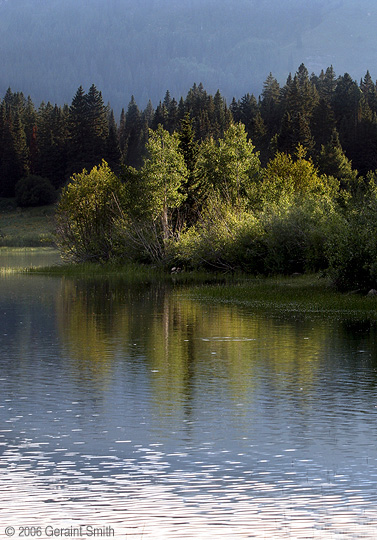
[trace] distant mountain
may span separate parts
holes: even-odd
[[[218,89],[230,101],[233,96],[238,98],[249,92],[257,96],[261,93],[264,81],[270,72],[281,82],[303,62],[309,70],[318,73],[332,64],[337,75],[348,71],[353,78],[363,77],[367,69],[373,74],[377,51],[376,25],[377,21],[377,3],[373,0],[239,0],[110,0],[0,0],[0,96],[9,88],[30,95],[37,106],[43,100],[61,104],[70,102],[79,85],[87,89],[93,82],[118,114],[134,94],[137,103],[144,108],[149,98],[155,107],[168,89],[178,100],[195,83],[201,82],[208,91],[214,93]]]

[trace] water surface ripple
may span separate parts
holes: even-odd
[[[35,276],[0,276],[0,499],[2,535],[6,526],[76,527],[82,524],[114,527],[116,538],[262,538],[375,539],[377,528],[377,453],[376,330],[373,326],[342,321],[301,320],[258,315],[240,307],[202,304],[163,287],[129,286],[122,282],[73,280]]]

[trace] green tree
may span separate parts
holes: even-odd
[[[283,200],[287,200],[301,199],[308,196],[321,197],[331,197],[337,192],[338,184],[336,181],[320,175],[317,169],[311,159],[306,159],[306,151],[300,144],[297,149],[295,159],[290,155],[278,152],[274,158],[270,160],[263,172],[263,181],[260,188],[260,194],[264,205],[265,204],[279,203]]]
[[[103,262],[115,257],[122,255],[122,246],[120,240],[119,224],[123,213],[122,208],[124,201],[125,189],[123,184],[111,170],[106,162],[102,161],[101,165],[94,167],[89,173],[85,170],[72,176],[70,182],[63,190],[57,206],[56,221],[56,233],[58,246],[64,258],[78,262],[91,261]]]
[[[230,203],[235,204],[241,202],[241,198],[247,196],[260,168],[259,154],[255,152],[255,148],[251,141],[248,141],[245,126],[241,123],[231,125],[224,134],[224,138],[217,142],[212,138],[200,144],[196,170],[196,176],[205,199],[214,190]]]
[[[145,191],[149,200],[149,207],[151,210],[151,216],[153,220],[160,220],[161,224],[164,244],[172,235],[171,218],[171,211],[180,207],[186,197],[184,192],[188,174],[187,167],[182,153],[179,148],[179,137],[177,133],[171,134],[160,125],[155,131],[151,130],[146,149],[147,153],[141,172],[145,187]]]

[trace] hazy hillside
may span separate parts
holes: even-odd
[[[87,89],[93,82],[102,91],[105,101],[109,101],[117,113],[128,104],[132,93],[141,106],[145,106],[149,97],[155,106],[169,88],[171,95],[179,98],[195,82],[202,82],[211,93],[219,90],[228,100],[234,96],[239,97],[248,92],[259,95],[269,71],[283,83],[289,71],[295,71],[302,61],[310,70],[318,72],[332,63],[337,74],[347,71],[355,78],[361,78],[368,67],[374,77],[374,61],[377,45],[374,31],[377,17],[377,5],[373,0],[238,0],[234,2],[227,0],[129,0],[0,0],[0,47],[2,62],[0,74],[0,96],[10,87],[30,95],[35,103],[45,100],[59,103],[70,102],[80,83]]]

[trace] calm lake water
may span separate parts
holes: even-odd
[[[120,280],[91,280],[2,273],[0,277],[0,538],[5,538],[5,528],[13,525],[17,539],[25,526],[42,528],[27,530],[25,536],[52,537],[52,529],[64,529],[53,536],[71,536],[82,527],[80,539],[89,537],[93,527],[105,537],[147,539],[217,538],[326,539],[377,538],[377,330],[368,323],[260,315],[244,307],[204,303],[187,297],[181,289],[169,289],[164,286],[132,285]]]

